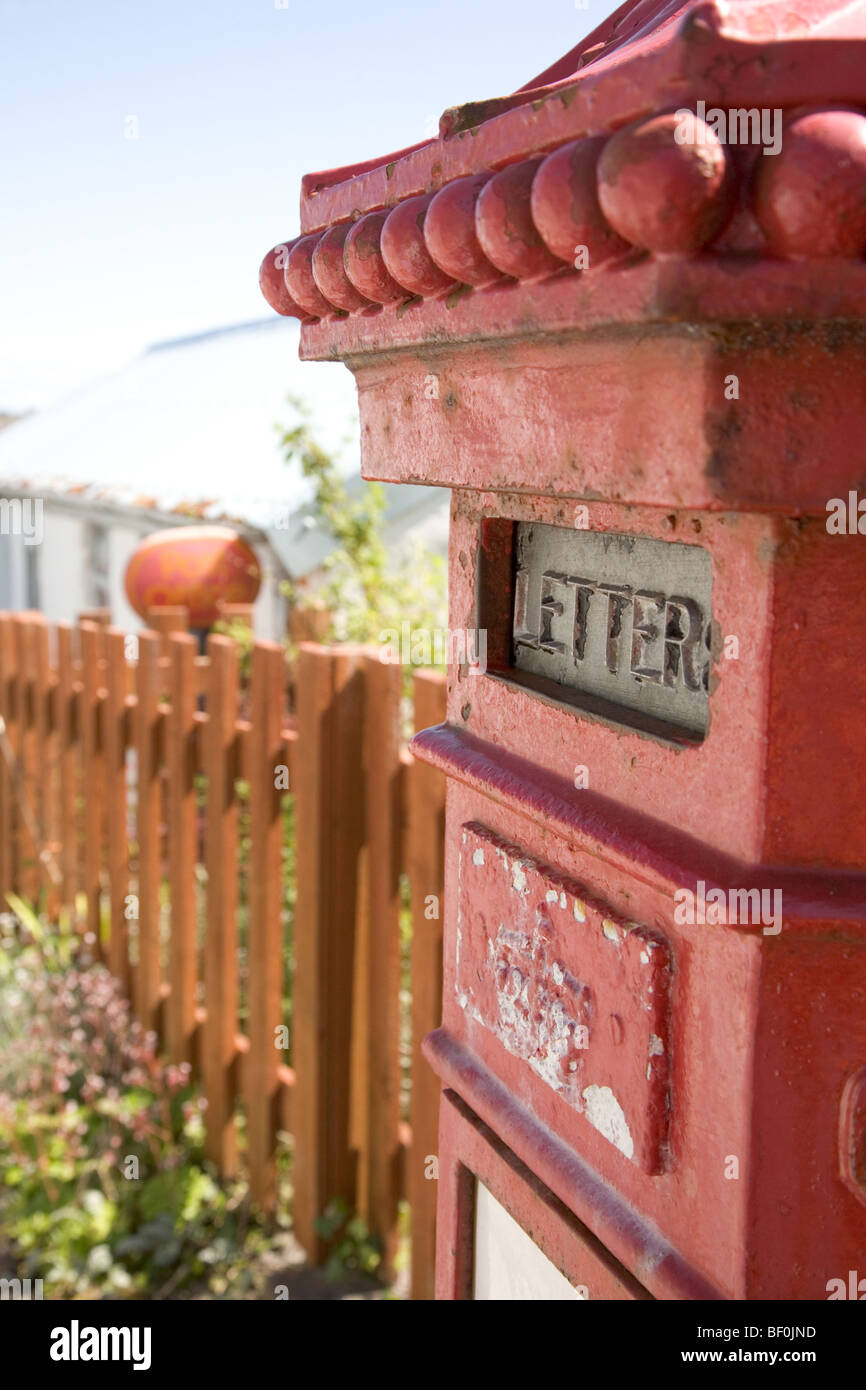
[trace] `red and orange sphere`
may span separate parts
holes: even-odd
[[[145,622],[152,607],[183,606],[188,609],[190,626],[198,628],[209,627],[218,619],[220,604],[250,604],[257,598],[261,582],[259,562],[249,544],[232,529],[218,526],[191,526],[160,531],[148,537],[132,555],[126,570],[125,587],[129,604]]]

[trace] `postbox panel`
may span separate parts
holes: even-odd
[[[514,585],[513,661],[518,673],[529,673],[561,689],[560,693],[621,721],[644,721],[649,727],[694,739],[704,738],[708,725],[711,627],[711,558],[703,547],[631,535],[552,526],[534,522],[514,523],[515,580]]]
[[[474,1271],[473,1296],[475,1300],[516,1301],[579,1301],[588,1299],[587,1286],[573,1286],[559,1271],[539,1247],[482,1182],[477,1181],[475,1196]]]
[[[477,823],[466,823],[461,832],[455,974],[457,1001],[464,1012],[493,1034],[510,1054],[520,1059],[624,1155],[649,1174],[664,1171],[668,1162],[667,1140],[670,1109],[670,947],[660,934],[616,915],[575,882]]]
[[[454,1091],[447,1086],[442,1093],[439,1139],[439,1209],[437,1225],[437,1298],[466,1300],[648,1300],[651,1296],[644,1285],[630,1273],[574,1214]]]

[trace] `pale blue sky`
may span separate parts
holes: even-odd
[[[295,233],[301,174],[386,153],[432,133],[445,106],[513,91],[558,58],[614,8],[614,0],[590,0],[586,9],[566,0],[438,0],[438,4],[292,0],[259,0],[0,0],[0,323],[0,410],[41,406],[122,363],[152,342],[261,316],[267,310],[257,288],[257,265],[269,246]],[[127,139],[131,116],[138,121],[138,139]]]

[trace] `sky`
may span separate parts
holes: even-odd
[[[383,155],[436,133],[440,112],[459,102],[509,93],[541,72],[616,8],[613,0],[441,0],[431,5],[402,0],[327,0],[0,0],[0,412],[41,408],[124,364],[151,344],[270,313],[258,289],[257,270],[265,251],[297,233],[301,174]]]

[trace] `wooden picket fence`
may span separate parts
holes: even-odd
[[[296,1236],[314,1262],[326,1251],[316,1223],[330,1199],[342,1197],[384,1243],[383,1272],[393,1269],[399,1201],[410,1205],[413,1297],[432,1297],[436,1185],[424,1160],[437,1150],[438,1085],[419,1051],[420,1041],[440,1020],[444,791],[440,774],[412,759],[404,745],[402,672],[367,649],[302,644],[291,672],[280,645],[256,640],[247,659],[231,637],[209,635],[205,656],[168,613],[161,628],[129,636],[95,618],[51,628],[39,613],[0,614],[0,889],[56,910],[86,905],[83,928],[114,975],[124,982],[139,1022],[156,1032],[168,1057],[192,1065],[205,1087],[208,1153],[225,1176],[237,1170],[237,1103],[245,1108],[251,1196],[265,1210],[274,1208],[276,1133],[284,1129],[293,1139],[293,1219]],[[288,1057],[275,1045],[285,1024],[284,770],[294,803],[295,902]],[[423,670],[414,676],[414,728],[444,720],[443,678]],[[408,879],[411,906],[411,1028],[401,1021],[401,882]],[[409,1111],[405,1099],[407,1047],[411,1049]]]

